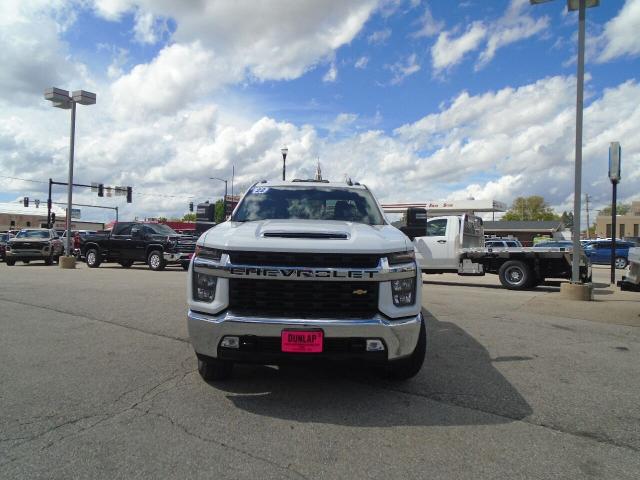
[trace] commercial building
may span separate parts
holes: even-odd
[[[633,201],[628,213],[624,215],[616,215],[616,238],[631,237],[640,237],[640,201]],[[600,238],[612,238],[612,220],[611,215],[606,216],[598,215],[596,219],[596,235]]]
[[[24,228],[39,228],[46,226],[47,218],[47,207],[46,202],[41,202],[38,207],[32,202],[27,208],[21,203],[14,202],[12,203],[0,203],[0,231],[18,230]],[[88,222],[72,219],[71,226],[72,230],[100,230],[104,228],[104,224],[99,222]],[[53,227],[59,230],[66,228],[66,210],[53,204],[51,212],[57,216]]]

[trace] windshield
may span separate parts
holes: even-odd
[[[179,235],[173,229],[163,224],[145,224],[144,227],[149,230],[156,234],[166,235],[170,235],[172,236]]]
[[[21,230],[16,236],[16,238],[35,238],[48,239],[49,237],[49,231],[45,230]]]
[[[254,186],[244,197],[232,219],[239,222],[275,219],[339,220],[376,225],[381,225],[385,223],[384,219],[372,196],[367,190],[325,187],[281,186],[282,187]]]

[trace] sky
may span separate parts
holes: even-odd
[[[473,198],[498,200],[510,204],[516,196],[541,195],[559,212],[572,210],[575,134],[577,15],[561,0],[533,6],[526,0],[211,0],[0,0],[0,202],[20,201],[24,196],[46,200],[48,179],[65,182],[68,168],[70,111],[52,108],[42,95],[51,86],[71,90],[83,89],[97,93],[97,105],[77,107],[74,182],[133,186],[133,203],[127,204],[124,197],[99,198],[87,188],[74,190],[74,203],[120,207],[120,219],[185,215],[189,203],[221,198],[225,184],[208,177],[233,178],[234,193],[241,193],[256,181],[282,178],[281,146],[288,146],[287,178],[312,178],[319,159],[324,177],[339,182],[347,176],[369,186],[382,202],[416,202]],[[619,201],[640,200],[640,5],[640,0],[600,0],[600,6],[587,10],[587,35],[583,154],[583,189],[595,210],[610,202],[611,189],[607,176],[609,142],[619,141],[622,147],[622,180],[618,188]],[[104,221],[112,219],[109,210],[82,208],[82,219]],[[63,187],[55,187],[54,201],[67,201]]]

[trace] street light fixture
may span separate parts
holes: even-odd
[[[209,177],[209,179],[216,180],[224,182],[225,186],[224,205],[224,216],[226,220],[227,210],[227,189],[228,181],[224,179],[216,177]]]
[[[82,90],[73,91],[71,95],[65,90],[53,87],[45,90],[44,95],[45,99],[51,101],[54,107],[64,109],[71,109],[70,149],[69,156],[69,164],[67,194],[66,238],[65,247],[65,261],[60,263],[63,268],[75,268],[74,258],[71,251],[71,223],[72,201],[73,174],[74,154],[76,104],[87,105],[92,105],[96,103],[96,94],[94,93]]]
[[[575,146],[574,200],[574,219],[572,235],[573,239],[572,272],[572,283],[576,284],[580,283],[580,256],[581,246],[580,242],[581,224],[581,192],[582,170],[583,106],[584,74],[585,28],[586,8],[595,7],[599,5],[599,0],[567,0],[567,7],[569,11],[579,10],[578,52],[577,71],[576,129]],[[530,4],[534,5],[548,2],[549,0],[530,0]]]
[[[281,151],[283,159],[283,176],[282,178],[284,182],[286,179],[286,159],[288,152],[288,148],[285,146],[281,148]]]

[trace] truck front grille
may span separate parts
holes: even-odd
[[[178,241],[176,247],[177,251],[183,253],[193,253],[195,250],[195,242],[191,241]]]
[[[258,280],[246,279],[229,279],[229,307],[235,312],[247,314],[304,318],[347,318],[372,317],[378,310],[378,282],[345,282]]]
[[[377,268],[380,256],[369,254],[302,253],[286,252],[264,252],[242,251],[229,251],[231,263],[238,265],[265,266],[302,266],[312,268]]]

